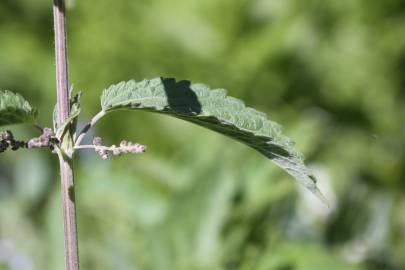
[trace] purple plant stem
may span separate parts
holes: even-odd
[[[74,179],[73,164],[71,156],[66,154],[70,152],[73,142],[69,130],[66,135],[62,138],[61,149],[58,153],[60,163],[61,183],[62,206],[63,210],[64,222],[65,252],[67,270],[79,270],[76,217],[75,208],[74,183]],[[67,66],[66,32],[65,21],[66,13],[64,0],[54,0],[53,5],[55,40],[56,73],[57,107],[58,112],[57,119],[59,127],[63,122],[68,116],[70,108],[69,103],[68,77]]]

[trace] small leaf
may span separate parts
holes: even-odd
[[[78,92],[75,96],[70,98],[70,105],[71,107],[69,116],[68,116],[60,127],[58,127],[57,122],[58,124],[57,117],[57,107],[55,106],[53,118],[54,118],[54,128],[56,131],[55,133],[57,138],[61,137],[68,127],[70,123],[73,125],[73,129],[75,129],[77,118],[81,112],[80,103],[81,92]]]
[[[21,95],[6,90],[4,91],[0,91],[0,126],[6,125],[26,123],[34,123],[37,116],[37,110],[32,107]]]
[[[59,126],[58,111],[57,104],[55,104],[53,112],[53,125],[54,133],[56,134],[58,130]],[[74,103],[74,99],[79,95],[79,99],[81,94],[80,91],[77,95],[76,94],[72,100],[72,95],[74,86],[72,84],[69,89],[69,94],[70,108],[72,111],[72,104]]]
[[[282,134],[280,125],[268,119],[264,113],[245,106],[241,100],[227,96],[225,89],[218,89],[210,90],[208,86],[203,84],[192,84],[188,81],[181,81],[177,82],[173,79],[157,78],[150,80],[121,82],[104,90],[100,100],[103,111],[108,112],[120,109],[144,110],[168,115],[191,122],[217,132],[248,145],[270,159],[277,165],[281,167],[324,202],[327,202],[316,186],[316,180],[304,163],[302,155],[295,150],[293,142],[287,137]]]

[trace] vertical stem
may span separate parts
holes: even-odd
[[[66,15],[65,6],[65,0],[54,0],[53,8],[54,18],[55,44],[56,71],[57,96],[58,120],[60,125],[66,117],[67,119],[69,112],[69,98],[68,85],[67,62],[66,35],[65,20]]]
[[[66,264],[66,270],[79,270],[77,239],[77,232],[75,206],[74,185],[74,177],[72,157],[66,154],[71,152],[73,141],[69,130],[66,135],[62,138],[61,147],[61,151],[59,154],[61,178],[61,188],[64,223],[65,250]],[[65,19],[66,15],[65,4],[65,0],[54,0],[53,3],[55,42],[56,72],[57,100],[58,122],[60,126],[69,114],[70,106],[68,84],[67,62],[66,35]]]
[[[77,235],[76,223],[75,206],[74,184],[73,180],[73,176],[72,159],[63,154],[59,154],[61,177],[61,184],[62,202],[64,222],[65,253],[66,265],[66,270],[78,270],[79,268],[78,254]]]

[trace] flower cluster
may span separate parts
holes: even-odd
[[[52,149],[53,149],[54,145],[55,145],[59,144],[59,140],[56,137],[51,128],[44,128],[43,131],[42,135],[36,138],[34,138],[28,141],[28,148],[32,148],[49,147]]]
[[[20,148],[25,148],[27,147],[27,143],[25,141],[21,141],[15,140],[13,135],[11,131],[7,130],[8,131],[2,132],[0,134],[0,153],[6,151],[10,146],[11,148],[11,150],[15,151],[19,149]]]
[[[105,146],[102,145],[102,140],[100,137],[96,137],[93,139],[93,143],[95,151],[103,158],[101,159],[107,159],[111,154],[117,156],[124,154],[130,153],[135,154],[142,153],[146,151],[146,147],[147,146],[136,143],[129,142],[124,140],[119,144],[121,145],[117,146],[113,145],[109,147]]]

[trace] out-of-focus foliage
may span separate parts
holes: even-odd
[[[69,17],[69,45],[71,82],[84,93],[82,99],[83,115],[89,119],[97,111],[101,90],[112,83],[133,78],[139,79],[164,76],[203,82],[215,87],[229,89],[229,94],[245,100],[248,105],[260,109],[285,126],[285,133],[296,140],[298,148],[304,153],[332,207],[326,208],[307,192],[299,189],[290,178],[247,147],[178,120],[140,113],[116,112],[99,123],[96,132],[112,144],[126,137],[148,145],[148,153],[138,157],[131,156],[102,161],[95,153],[83,152],[76,162],[80,252],[83,269],[199,269],[257,269],[261,270],[352,269],[405,269],[405,66],[405,5],[403,0],[330,0],[214,0],[196,1],[132,0],[94,1],[71,1]],[[63,269],[63,229],[55,157],[38,150],[1,154],[0,159],[0,269]],[[0,88],[17,90],[41,110],[40,121],[50,127],[54,102],[54,75],[51,7],[47,0],[2,0],[0,4]],[[13,128],[15,134],[35,133],[34,129]]]

